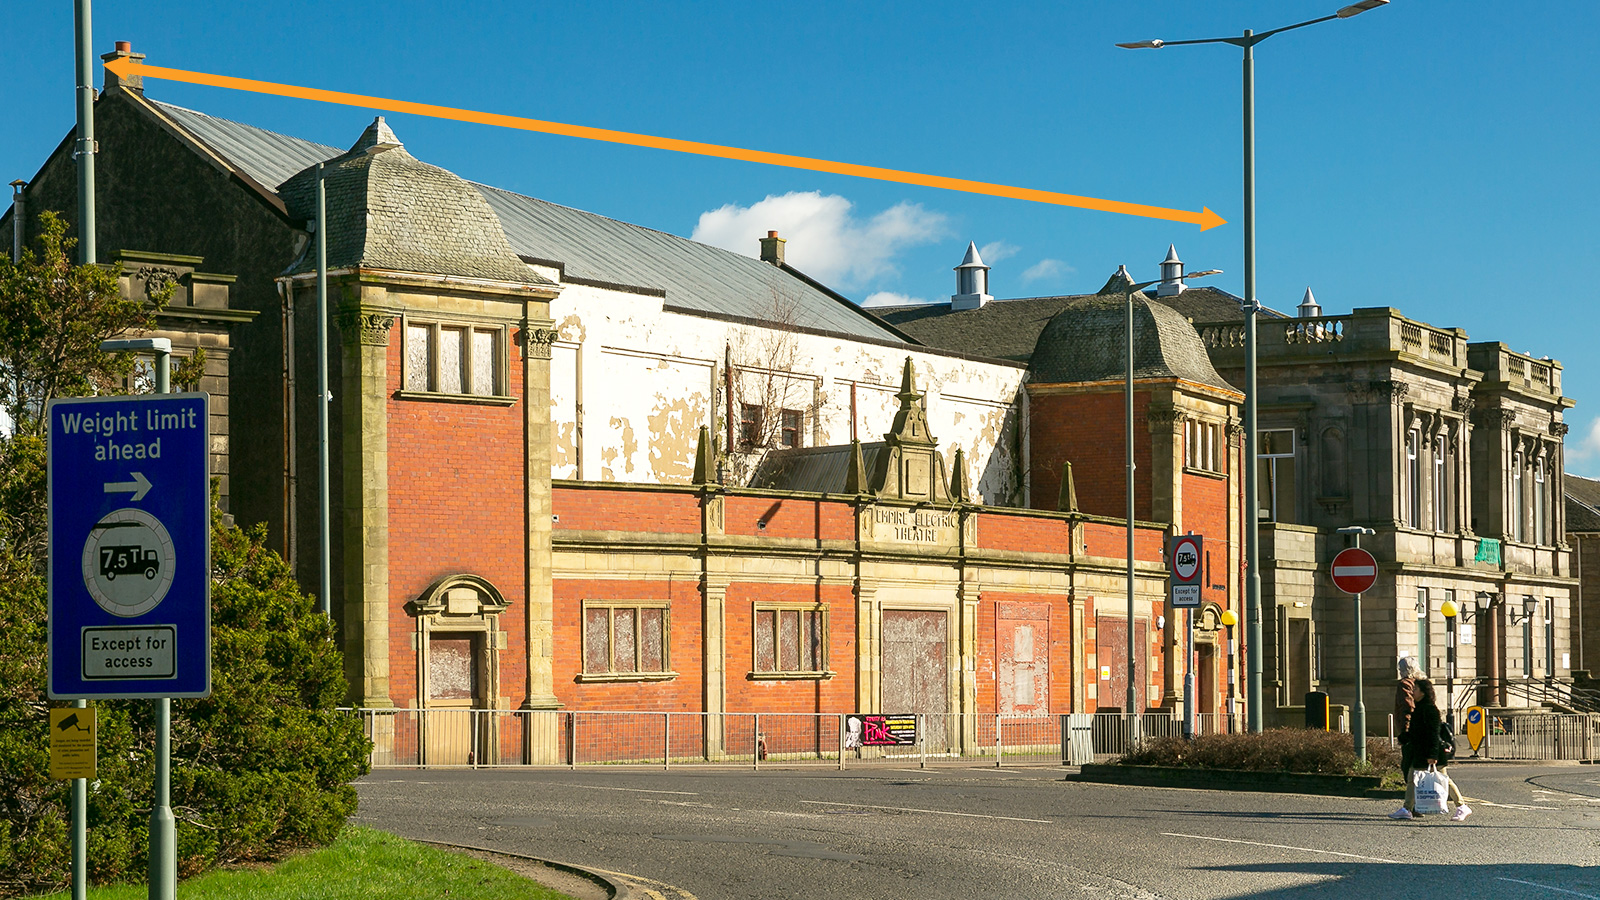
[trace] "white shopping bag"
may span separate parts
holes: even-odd
[[[1430,814],[1442,814],[1446,812],[1449,780],[1445,774],[1438,771],[1435,765],[1431,765],[1425,770],[1417,769],[1412,772],[1415,801],[1414,813],[1419,815]]]

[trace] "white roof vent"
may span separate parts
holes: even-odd
[[[984,264],[974,242],[969,242],[969,246],[961,264],[954,268],[957,276],[957,292],[951,296],[951,310],[967,310],[980,308],[992,302],[993,298],[988,292],[988,275],[989,267]]]

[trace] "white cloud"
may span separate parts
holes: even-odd
[[[1577,474],[1583,474],[1589,477],[1600,477],[1600,416],[1591,421],[1587,431],[1580,440],[1568,443],[1565,461],[1568,469]]]
[[[991,266],[995,263],[1016,255],[1022,249],[1005,241],[1001,240],[984,245],[979,248],[979,253],[985,263]]]
[[[926,210],[920,205],[903,201],[863,221],[854,215],[852,202],[840,195],[826,195],[813,191],[771,195],[748,207],[731,204],[702,213],[690,238],[749,256],[759,255],[759,239],[772,229],[787,240],[785,254],[787,263],[829,286],[847,289],[896,274],[895,257],[907,248],[937,240],[946,233],[946,216]]]
[[[1022,273],[1021,277],[1024,282],[1031,282],[1073,274],[1076,270],[1061,260],[1046,258],[1031,266]]]
[[[887,291],[879,291],[868,296],[861,304],[863,308],[921,305],[943,301],[925,299]]]

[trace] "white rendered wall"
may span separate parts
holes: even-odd
[[[556,478],[674,484],[690,482],[699,426],[708,426],[721,445],[726,440],[723,362],[730,352],[738,375],[733,406],[736,435],[740,403],[778,397],[774,405],[806,412],[803,446],[847,444],[853,435],[865,443],[884,439],[898,407],[897,393],[906,356],[912,359],[918,391],[924,391],[929,424],[948,465],[953,465],[955,449],[965,450],[968,480],[979,500],[992,505],[1020,504],[1018,393],[1025,371],[1019,367],[960,359],[938,353],[762,327],[664,311],[662,298],[570,283],[550,308],[560,336],[552,351],[552,424],[556,439],[552,470]]]

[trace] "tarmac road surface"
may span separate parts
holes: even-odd
[[[1279,794],[1111,786],[1063,781],[1066,769],[909,768],[840,771],[715,769],[649,770],[378,770],[356,784],[362,802],[356,821],[409,837],[506,851],[621,875],[648,896],[730,900],[777,898],[967,900],[974,898],[1225,898],[1420,897],[1600,900],[1600,766],[1553,764],[1538,766],[1460,762],[1452,768],[1475,813],[1461,824],[1434,817],[1409,822],[1388,820],[1396,801]]]

